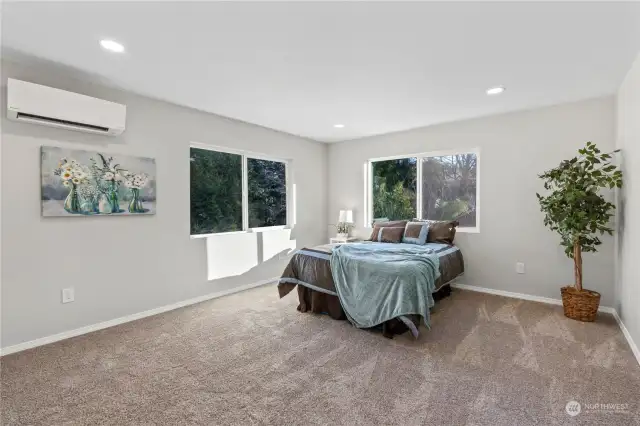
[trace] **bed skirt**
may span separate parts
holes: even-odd
[[[297,288],[299,303],[297,310],[304,313],[326,314],[336,320],[345,320],[347,319],[344,311],[337,296],[332,295],[317,291],[298,284]],[[394,318],[375,328],[381,329],[383,336],[389,338],[409,331],[409,326],[398,318]],[[437,292],[433,293],[434,300],[439,300],[450,295],[451,289],[450,284],[445,284]],[[411,321],[416,328],[420,327],[421,317],[418,315],[407,315],[404,317]]]

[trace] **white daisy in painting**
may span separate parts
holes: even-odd
[[[141,174],[136,176],[137,184],[139,187],[143,187],[147,184],[148,180],[148,179],[147,175],[143,174]]]
[[[106,172],[104,175],[104,180],[111,180],[115,178],[114,173],[110,172]]]
[[[80,184],[81,180],[79,178],[75,177],[72,180],[73,183],[77,185]]]
[[[128,172],[123,173],[124,180],[124,184],[127,188],[134,189],[140,189],[145,186],[148,182],[148,177],[145,173],[140,174],[136,174]]]
[[[66,181],[63,181],[63,185],[66,187],[69,187],[71,185],[69,181],[68,180],[64,180]]]
[[[73,178],[73,173],[70,171],[65,170],[65,171],[62,172],[61,176],[63,180],[69,180]]]

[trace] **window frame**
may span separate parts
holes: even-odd
[[[207,144],[196,142],[191,142],[189,146],[189,153],[192,148],[200,149],[230,154],[240,155],[242,168],[242,230],[215,233],[201,234],[190,234],[191,239],[207,238],[212,236],[253,233],[275,230],[290,229],[293,222],[293,211],[292,198],[293,188],[291,176],[290,160],[271,156],[246,150],[236,149],[215,145]],[[282,225],[249,228],[249,205],[248,182],[248,158],[284,163],[285,167],[286,223]]]
[[[382,161],[403,159],[408,158],[416,158],[416,177],[417,181],[416,190],[416,217],[422,218],[422,158],[448,156],[466,154],[476,154],[476,227],[457,227],[457,232],[468,233],[480,233],[481,204],[480,193],[481,157],[479,148],[426,152],[415,154],[407,154],[384,157],[372,158],[365,163],[365,228],[372,228],[371,223],[373,219],[373,163]]]

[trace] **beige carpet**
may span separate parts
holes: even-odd
[[[267,286],[1,358],[2,425],[128,425],[193,425],[460,425],[639,424],[640,369],[612,316],[602,314],[596,323],[586,324],[564,318],[560,307],[458,290],[434,308],[432,331],[425,330],[416,342],[406,334],[391,340],[325,316],[297,313],[293,294],[280,301],[274,286]],[[564,409],[569,400],[581,402],[581,413],[571,418]],[[590,404],[623,404],[608,411]]]

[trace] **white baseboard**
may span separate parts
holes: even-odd
[[[562,299],[556,299],[519,293],[474,286],[463,284],[459,284],[453,283],[452,287],[461,289],[497,295],[507,297],[527,300],[556,305],[562,305]],[[599,312],[614,314],[615,310],[613,307],[599,306]]]
[[[616,320],[632,351],[638,363],[640,364],[640,349],[633,340],[628,330],[622,321],[615,309],[613,315]]]
[[[216,298],[247,290],[256,287],[278,281],[279,277],[268,279],[238,287],[193,298],[141,312],[110,320],[64,332],[13,345],[0,349],[0,356],[6,355],[70,338],[122,324],[128,322],[144,318]]]
[[[544,297],[512,292],[462,284],[457,284],[453,283],[452,287],[461,289],[497,295],[507,297],[527,300],[544,303],[558,305],[562,305],[562,300]],[[640,364],[640,350],[633,340],[630,334],[620,318],[616,310],[613,307],[599,306],[599,312],[612,314],[618,324],[630,347],[638,363]]]

